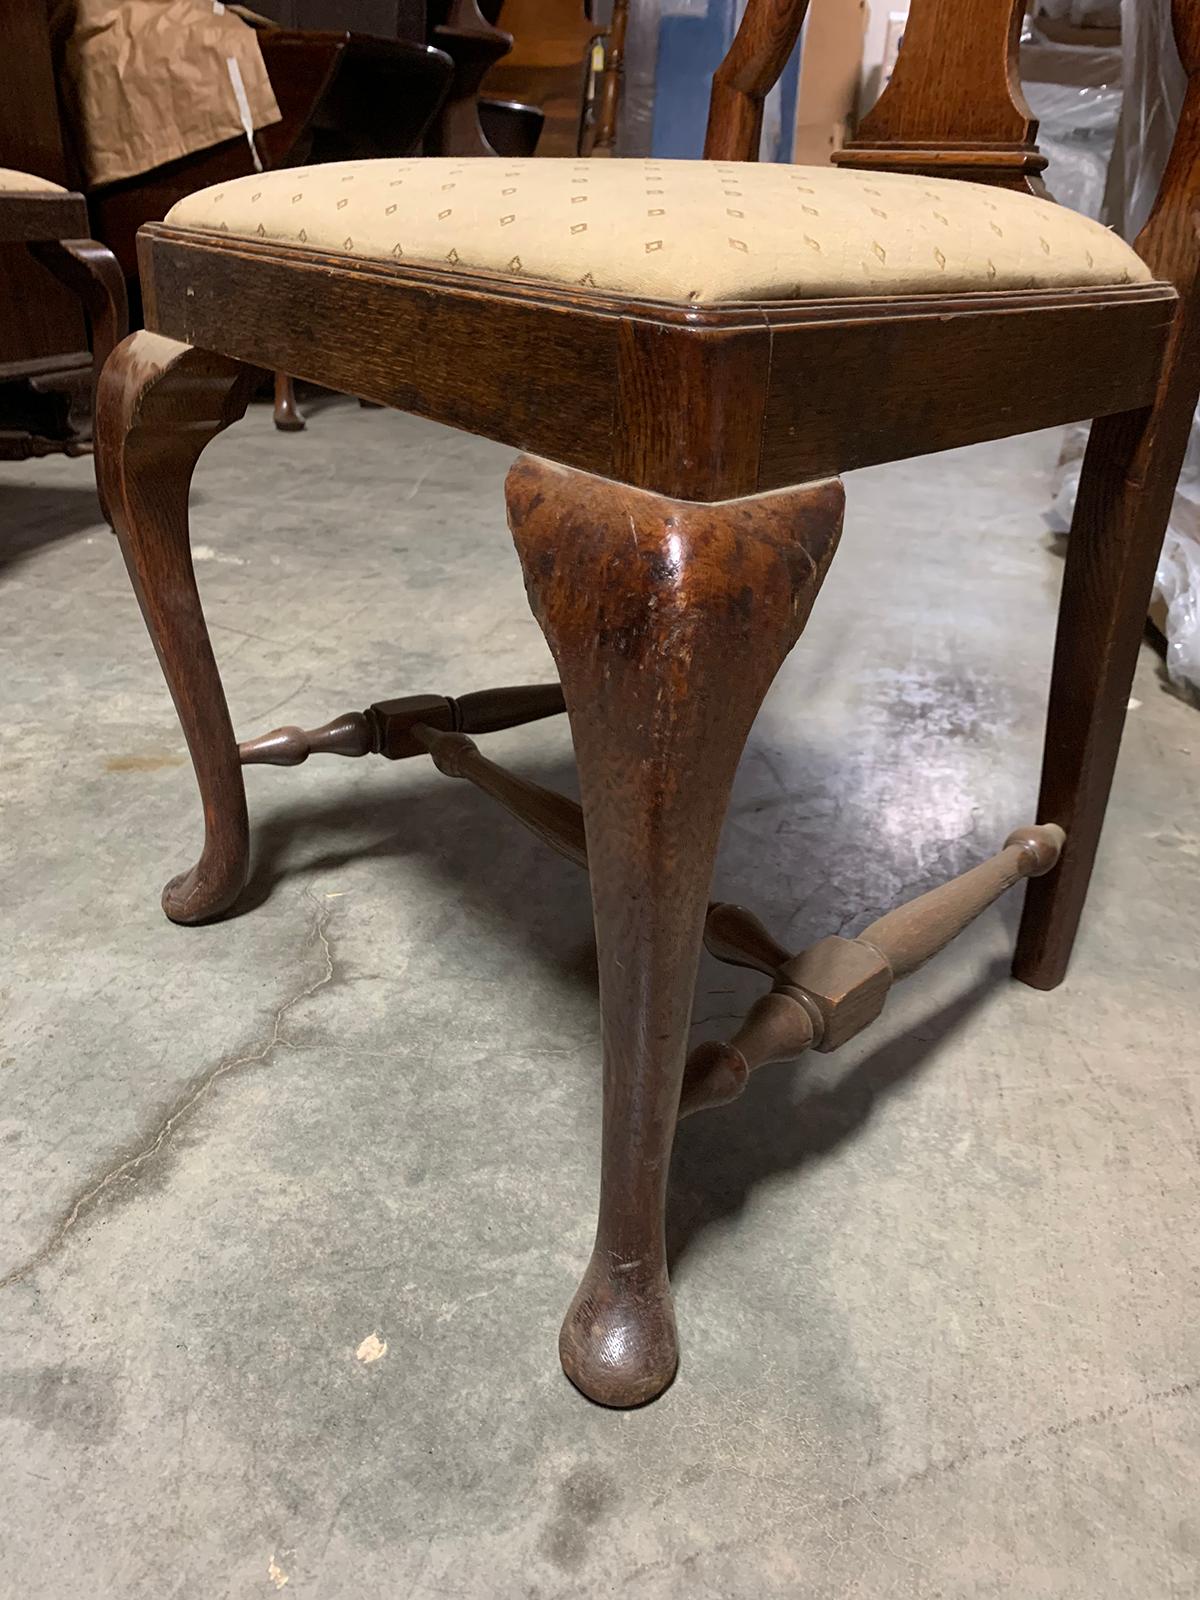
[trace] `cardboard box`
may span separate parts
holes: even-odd
[[[256,129],[281,119],[254,30],[217,0],[77,0],[65,49],[65,86],[88,189],[126,178],[245,133],[247,122]]]
[[[811,0],[802,39],[793,158],[799,164],[818,165],[829,164],[832,153],[844,143],[858,98],[867,16],[866,0]]]

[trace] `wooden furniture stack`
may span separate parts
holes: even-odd
[[[788,59],[804,18],[805,0],[753,0],[714,80],[705,164],[627,161],[390,163],[320,171],[291,207],[276,181],[257,230],[247,183],[194,197],[139,238],[148,328],[119,347],[103,373],[98,464],[130,572],[184,728],[204,805],[200,859],[168,883],[162,903],[173,922],[202,923],[237,906],[250,858],[242,763],[302,760],[311,750],[417,758],[483,788],[589,873],[599,960],[604,1086],[601,1187],[595,1248],[559,1336],[563,1367],[583,1393],[607,1405],[639,1405],[670,1384],[679,1355],[662,1226],[670,1152],[679,1113],[729,1098],[761,1062],[808,1047],[833,1049],[873,1020],[891,988],[1001,891],[1029,877],[1013,973],[1044,990],[1063,980],[1096,852],[1158,550],[1200,385],[1200,9],[1174,0],[1175,30],[1191,86],[1156,208],[1134,251],[1093,223],[1038,197],[1042,161],[1018,86],[1015,50],[1022,0],[914,0],[904,49],[890,85],[833,170],[754,166],[764,97]],[[772,677],[802,630],[839,543],[845,469],[1095,417],[1067,553],[1036,826],[1019,829],[991,862],[861,932],[789,954],[745,913],[707,904],[718,837],[740,751]],[[508,518],[531,605],[557,661],[559,683],[474,696],[383,700],[310,734],[295,728],[237,743],[188,559],[188,481],[204,444],[239,417],[260,368],[273,366],[517,446],[507,485]],[[565,708],[581,780],[581,807],[499,768],[476,749],[473,736]],[[726,1046],[686,1051],[697,960],[705,933],[715,955],[762,969],[772,989]]]
[[[93,393],[103,363],[129,329],[124,281],[113,254],[90,237],[85,199],[32,174],[0,168],[0,263],[6,265],[10,284],[30,278],[30,311],[36,337],[44,337],[36,312],[36,299],[48,289],[62,284],[87,322],[92,346],[74,354],[36,353],[36,345],[16,360],[0,364],[0,459],[19,459],[57,453],[76,455],[91,451]],[[13,306],[20,326],[25,301]],[[55,325],[49,323],[51,345]]]
[[[89,403],[93,360],[84,305],[74,287],[47,272],[48,260],[36,261],[29,244],[53,245],[57,238],[88,239],[92,234],[81,198],[60,192],[71,188],[74,176],[59,121],[48,21],[43,7],[25,0],[0,0],[0,49],[7,64],[19,63],[19,70],[8,70],[0,103],[0,168],[60,190],[54,205],[24,199],[8,211],[7,230],[0,210],[0,454],[8,457],[87,448],[90,431]]]
[[[586,119],[592,48],[603,31],[587,17],[581,0],[504,0],[497,19],[512,40],[511,50],[494,65],[483,85],[487,97],[533,104],[539,108],[545,121],[537,146],[537,154],[546,157],[574,156],[588,151],[589,143]],[[622,13],[626,0],[618,0],[618,13]]]

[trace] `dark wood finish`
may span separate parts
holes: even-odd
[[[838,165],[931,174],[1044,192],[1038,176],[1047,163],[1036,147],[1037,125],[1020,90],[1017,61],[1019,34],[1026,0],[912,0],[905,26],[904,42],[891,78],[874,108],[860,121],[855,137],[832,159]]]
[[[124,280],[110,251],[87,237],[87,205],[79,194],[0,191],[0,248],[0,256],[9,263],[22,256],[36,279],[34,295],[22,298],[22,317],[28,302],[62,286],[72,297],[77,321],[82,306],[91,332],[91,352],[55,353],[58,341],[50,330],[45,349],[0,364],[0,383],[23,382],[14,404],[3,405],[0,429],[0,459],[22,459],[54,453],[84,454],[90,442],[95,380],[106,357],[129,329]]]
[[[1014,975],[1036,988],[1051,989],[1065,976],[1100,837],[1158,557],[1200,392],[1200,11],[1187,0],[1175,0],[1175,37],[1189,81],[1177,135],[1153,212],[1136,245],[1156,274],[1175,284],[1181,296],[1152,404],[1095,422],[1085,457],[1067,549],[1048,714],[1038,815],[1067,829],[1068,843],[1060,870],[1047,882],[1032,886],[1025,906],[1014,962]]]
[[[525,103],[482,97],[477,102],[479,122],[485,138],[498,157],[530,157],[537,151],[544,123],[544,114],[539,108]]]
[[[49,272],[75,294],[85,310],[91,335],[93,394],[105,361],[128,331],[128,310],[125,281],[115,257],[105,246],[92,239],[67,237],[28,245],[29,251]]]
[[[456,698],[424,694],[375,703],[363,712],[347,713],[310,732],[293,726],[282,727],[238,745],[241,764],[299,765],[315,752],[355,757],[375,752],[395,761],[428,752],[427,736],[430,732],[485,733],[527,724],[566,711],[560,684],[545,684],[478,691]]]
[[[298,404],[294,378],[288,372],[276,371],[274,375],[273,418],[275,429],[284,432],[304,431],[307,425],[306,420]]]
[[[71,190],[76,187],[76,178],[60,125],[46,0],[0,0],[0,60],[3,64],[3,86],[0,92],[0,167],[32,174]],[[0,249],[0,369],[22,362],[39,363],[52,355],[62,358],[58,370],[65,371],[86,354],[87,344],[84,321],[76,296],[46,276],[23,252]],[[49,230],[28,235],[35,238],[78,238],[92,235],[85,211],[72,219],[40,218],[38,226]]]
[[[513,466],[507,484],[509,519],[533,609],[559,665],[579,768],[599,958],[605,1082],[600,1215],[593,1257],[563,1327],[559,1350],[568,1375],[589,1397],[609,1405],[641,1404],[664,1389],[676,1371],[677,1343],[666,1268],[663,1206],[709,879],[734,769],[761,698],[806,621],[840,533],[843,494],[836,480],[713,507],[676,502],[527,457]]]
[[[476,0],[449,0],[445,21],[433,28],[432,42],[452,59],[454,72],[445,101],[428,137],[427,148],[429,154],[443,156],[491,156],[498,154],[486,138],[479,117],[478,106],[481,83],[495,63],[510,51],[513,38],[484,14]]]
[[[157,228],[142,231],[143,276],[155,283],[152,325],[178,339],[261,366],[282,359],[297,376],[433,418],[581,468],[686,499],[730,498],[857,466],[1102,414],[1151,399],[1177,298],[1171,286],[762,304],[706,310],[611,298],[562,287],[374,263]],[[227,314],[235,295],[240,315]]]
[[[0,245],[21,244],[65,238],[87,237],[88,223],[86,202],[81,195],[72,193],[8,191],[0,190]]]
[[[727,161],[758,161],[764,99],[783,72],[803,25],[809,0],[750,0],[732,44],[713,77],[703,158]]]
[[[1003,436],[1122,410],[1132,392],[1146,397],[1154,393],[1177,301],[1160,288],[1075,293],[1043,300],[1036,311],[1005,310],[997,298],[987,310],[947,296],[939,310],[930,300],[919,309],[858,319],[847,305],[843,320],[777,331],[773,340],[771,377],[764,415],[759,478],[764,487],[841,461],[841,470]]]
[[[1023,879],[1047,879],[1059,861],[1066,837],[1054,824],[1014,830],[996,856],[877,919],[853,939],[832,936],[789,958],[751,913],[730,904],[710,908],[704,940],[716,958],[767,971],[774,981],[773,992],[757,1001],[729,1044],[714,1042],[697,1047],[688,1059],[681,1092],[680,1115],[727,1102],[743,1090],[751,1072],[772,1061],[791,1059],[810,1047],[829,1053],[852,1039],[880,1015],[893,984],[921,968],[1002,895]]]
[[[259,374],[213,354],[183,347],[145,330],[129,337],[117,348],[101,375],[96,427],[100,487],[189,746],[204,809],[205,843],[196,866],[167,882],[162,901],[167,916],[179,923],[197,923],[219,915],[231,906],[244,885],[248,861],[248,822],[238,752],[195,581],[188,534],[188,491],[195,464],[208,441],[243,414]]]
[[[608,1405],[640,1404],[669,1384],[678,1354],[661,1221],[676,1114],[733,1097],[759,1062],[809,1047],[834,1048],[877,1016],[889,990],[1015,879],[1045,872],[1030,889],[1015,970],[1030,983],[1052,984],[1062,975],[1098,836],[1153,566],[1200,381],[1200,11],[1179,0],[1176,25],[1191,83],[1179,139],[1141,249],[1163,282],[1127,287],[693,307],[474,273],[365,262],[151,226],[141,239],[148,323],[195,350],[144,334],[120,346],[104,372],[100,464],[136,586],[185,726],[205,803],[206,846],[197,869],[167,889],[168,914],[194,921],[230,906],[245,876],[246,824],[239,761],[187,559],[186,482],[202,444],[240,411],[255,368],[279,368],[523,448],[508,480],[509,517],[532,605],[557,661],[563,685],[456,703],[435,695],[381,703],[310,732],[289,728],[247,743],[239,759],[298,762],[313,750],[431,756],[444,773],[475,783],[590,875],[599,959],[604,1061],[602,1178],[595,1252],[562,1329],[562,1364],[582,1391]],[[684,1074],[686,1031],[714,851],[738,754],[766,687],[803,626],[837,541],[841,512],[840,469],[1098,415],[1069,549],[1038,827],[1014,838],[995,860],[850,939],[826,939],[795,958],[729,906],[709,909],[708,937],[719,954],[765,971],[774,983],[731,1044],[705,1046]],[[846,160],[1036,187],[1033,129],[1013,77],[1014,0],[916,0],[902,70]],[[754,156],[761,99],[785,60],[804,12],[799,0],[753,0],[715,88],[709,150],[725,159]],[[570,713],[583,808],[489,762],[467,737],[532,692]],[[481,0],[478,15],[491,27],[499,0]],[[932,88],[917,72],[924,55],[935,70]]]

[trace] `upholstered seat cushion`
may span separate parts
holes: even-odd
[[[17,170],[0,167],[0,193],[29,192],[64,193],[68,192],[61,186],[39,177]]]
[[[1100,225],[1054,203],[1021,193],[955,180],[799,166],[640,160],[416,158],[342,162],[240,178],[199,192],[176,204],[165,220],[176,227],[209,230],[359,258],[484,271],[678,303],[713,302],[1122,284],[1150,279],[1149,270],[1124,242]]]

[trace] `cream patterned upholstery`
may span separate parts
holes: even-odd
[[[169,211],[167,223],[367,259],[472,269],[678,303],[701,303],[1117,284],[1150,280],[1151,273],[1130,248],[1107,229],[1050,201],[970,182],[829,168],[689,161],[462,158],[347,161],[241,178],[195,193]]]
[[[61,186],[36,176],[12,169],[0,168],[0,193],[29,192],[65,193],[69,192]]]

